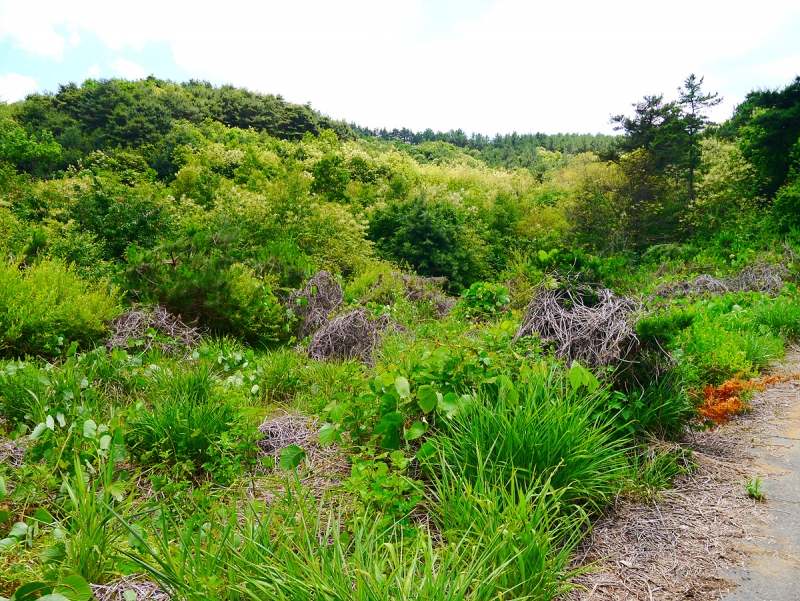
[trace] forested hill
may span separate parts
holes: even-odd
[[[536,148],[562,153],[607,152],[616,136],[581,134],[511,134],[492,138],[479,134],[466,135],[461,129],[444,133],[427,130],[417,133],[407,129],[372,129],[331,119],[310,107],[287,102],[279,95],[261,94],[227,85],[216,87],[206,82],[175,83],[150,77],[139,81],[111,80],[87,80],[80,86],[73,83],[61,85],[56,93],[32,94],[16,105],[15,118],[29,133],[39,137],[46,130],[65,149],[56,168],[63,169],[93,151],[114,148],[138,148],[149,145],[150,164],[161,177],[167,175],[164,139],[178,120],[197,124],[207,119],[242,129],[251,128],[280,139],[297,140],[309,133],[317,137],[325,129],[333,130],[339,139],[372,138],[418,146],[426,142],[446,142],[462,149],[491,166],[512,169],[522,167],[541,174],[542,164]],[[430,157],[430,151],[415,153],[422,161]]]

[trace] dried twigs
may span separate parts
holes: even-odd
[[[593,289],[577,285],[565,288],[551,289],[541,284],[534,292],[534,296],[527,308],[525,318],[514,338],[538,334],[541,340],[554,345],[556,356],[572,360],[579,360],[593,367],[604,367],[626,362],[638,347],[638,340],[635,335],[634,324],[642,310],[641,303],[634,299],[618,296],[608,289]],[[597,297],[597,302],[589,304],[589,298]]]
[[[151,309],[143,307],[127,311],[119,316],[110,323],[112,333],[104,342],[105,347],[110,350],[129,347],[132,341],[141,342],[137,350],[146,351],[158,346],[165,354],[174,354],[194,345],[200,340],[200,330],[183,323],[179,316],[173,316],[162,306],[156,306]],[[150,336],[150,330],[154,330],[159,334],[163,335],[165,339]]]
[[[344,295],[341,285],[332,275],[325,271],[320,271],[311,278],[302,289],[292,292],[288,299],[289,305],[294,313],[300,318],[299,333],[300,337],[304,338],[312,334],[327,323],[329,315],[343,303]]]
[[[369,365],[374,364],[374,353],[378,346],[382,334],[395,326],[388,315],[382,315],[376,318],[371,318],[365,309],[356,309],[332,320],[316,331],[306,350],[307,355],[312,359],[320,361],[328,359],[350,359],[357,358]]]

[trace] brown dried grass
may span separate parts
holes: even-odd
[[[691,599],[718,600],[737,585],[725,577],[725,570],[743,564],[747,557],[740,548],[740,542],[759,535],[759,526],[770,520],[766,508],[748,497],[743,483],[753,472],[757,448],[773,449],[776,443],[769,438],[779,431],[774,420],[796,400],[796,382],[790,375],[794,367],[770,376],[772,387],[756,395],[750,403],[752,409],[748,413],[732,417],[725,427],[686,433],[680,447],[692,450],[696,466],[693,472],[677,477],[673,490],[663,491],[659,503],[647,505],[634,499],[618,498],[611,511],[598,521],[580,547],[573,566],[593,568],[572,580],[579,587],[567,596],[567,601],[675,601]]]

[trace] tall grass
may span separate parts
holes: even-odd
[[[519,395],[505,395],[495,398],[479,394],[470,410],[462,413],[451,422],[446,423],[439,443],[445,463],[459,473],[464,480],[474,483],[480,480],[485,464],[490,465],[497,484],[513,487],[522,495],[537,489],[545,482],[554,488],[563,491],[563,501],[568,504],[581,504],[593,509],[599,508],[613,495],[626,468],[624,451],[627,440],[614,431],[608,417],[603,417],[602,404],[607,397],[604,391],[592,394],[574,390],[558,370],[550,370],[548,375],[532,375],[530,381],[518,391]]]
[[[532,599],[517,592],[519,585],[503,583],[503,574],[513,558],[498,563],[497,556],[501,552],[508,556],[503,535],[499,532],[468,532],[440,546],[427,530],[421,528],[416,536],[405,538],[401,530],[379,528],[376,521],[365,517],[352,523],[350,532],[344,529],[336,512],[291,485],[286,494],[277,498],[266,508],[246,503],[240,514],[212,510],[207,515],[174,515],[164,512],[154,536],[146,538],[129,525],[131,535],[137,539],[142,553],[128,552],[128,556],[155,579],[174,597],[189,599],[251,599],[255,601],[383,601],[388,600],[475,601]]]
[[[575,574],[569,568],[573,550],[583,537],[582,529],[588,521],[587,515],[579,509],[565,506],[564,499],[569,496],[567,489],[555,489],[548,478],[536,483],[528,490],[519,490],[516,477],[507,482],[503,480],[505,474],[493,470],[493,465],[484,458],[472,478],[465,478],[459,466],[449,465],[444,457],[439,457],[440,471],[432,475],[433,496],[431,509],[444,538],[449,541],[469,537],[477,538],[475,533],[496,532],[501,534],[503,545],[494,551],[492,565],[503,569],[498,581],[507,589],[534,599],[556,599],[570,590],[569,577]]]
[[[140,405],[133,412],[127,424],[126,440],[132,455],[141,462],[151,464],[181,464],[187,472],[197,472],[245,461],[254,453],[253,442],[257,432],[245,422],[240,411],[229,398],[216,390],[213,374],[207,365],[198,365],[182,370],[158,372],[154,378],[149,409]],[[238,467],[231,465],[235,472]]]

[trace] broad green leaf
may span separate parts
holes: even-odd
[[[571,368],[569,371],[568,376],[573,390],[578,390],[584,382],[584,376],[583,371],[581,366],[574,361]]]
[[[410,386],[408,380],[401,376],[396,378],[395,383],[394,381],[395,388],[401,399],[408,399],[410,396]]]
[[[97,434],[97,425],[95,421],[91,419],[89,419],[84,422],[83,429],[83,436],[88,439],[94,439]]]
[[[384,433],[395,432],[403,426],[403,418],[401,414],[396,412],[391,412],[382,416],[381,420],[374,430],[375,435]]]
[[[33,601],[40,598],[43,595],[48,595],[52,593],[52,586],[42,582],[37,581],[33,582],[30,582],[18,588],[12,597],[15,601]]]
[[[429,440],[422,444],[416,455],[417,458],[423,460],[431,457],[435,455],[437,450],[436,444]]]
[[[46,427],[52,431],[54,431],[55,427],[55,423],[54,419],[52,415],[47,415],[45,421]]]
[[[12,527],[9,533],[9,537],[23,538],[27,535],[28,527],[27,523],[21,522],[16,522]]]
[[[67,597],[58,593],[51,593],[53,594],[46,595],[39,597],[37,601],[72,601]]]
[[[0,524],[4,524],[8,522],[10,519],[10,512],[6,509],[0,509]]]
[[[38,508],[34,514],[33,518],[39,522],[45,524],[51,524],[55,521],[53,517],[45,508]]]
[[[0,475],[0,500],[3,500],[7,495],[7,490],[5,480]]]
[[[125,495],[125,486],[123,482],[117,480],[105,488],[105,492],[106,492],[118,502],[120,502],[124,499]]]
[[[327,445],[341,440],[341,436],[338,428],[334,424],[326,423],[320,428],[319,437],[320,444]]]
[[[296,445],[290,445],[282,450],[279,462],[280,469],[285,470],[293,470],[297,468],[306,456],[306,451],[298,446]]]
[[[417,395],[418,403],[423,412],[428,413],[435,409],[437,402],[437,395],[433,388],[429,385],[421,385],[417,391]]]
[[[422,436],[426,432],[427,428],[426,424],[419,421],[415,421],[405,433],[405,439],[409,441],[414,440]]]
[[[65,545],[62,541],[61,543],[57,543],[49,547],[43,551],[40,557],[44,563],[61,563],[66,557]]]
[[[341,424],[349,408],[349,403],[336,403],[333,407],[330,412],[330,419],[334,422]]]
[[[458,409],[457,402],[458,398],[456,394],[451,392],[445,395],[440,399],[438,401],[438,408],[446,417],[451,418],[455,415]]]
[[[14,538],[5,538],[0,540],[0,554],[15,547],[20,542]]]
[[[549,257],[547,252],[543,250],[539,250],[538,252],[538,256],[541,261],[547,261]]]
[[[127,590],[123,592],[124,601],[136,601],[137,599],[137,594],[135,591],[131,590]]]

